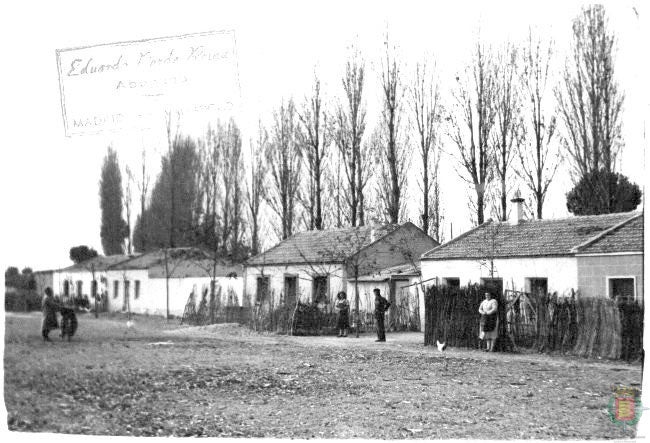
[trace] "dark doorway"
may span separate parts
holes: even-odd
[[[285,276],[284,288],[285,296],[285,304],[289,306],[294,305],[296,301],[297,295],[297,276]]]
[[[256,303],[261,303],[268,300],[269,286],[270,282],[268,276],[257,276],[256,299]]]
[[[329,301],[327,294],[328,292],[328,281],[327,276],[314,276],[312,284],[312,295],[314,303],[328,303]]]

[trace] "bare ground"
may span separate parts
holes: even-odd
[[[612,423],[607,412],[613,385],[641,385],[641,366],[637,365],[541,355],[490,354],[467,349],[450,349],[443,353],[422,345],[422,334],[388,334],[388,343],[375,343],[371,334],[356,338],[316,337],[290,337],[255,333],[233,324],[190,328],[155,317],[136,317],[134,328],[128,329],[124,317],[103,315],[98,320],[89,315],[80,315],[78,335],[70,343],[61,342],[54,330],[52,343],[43,343],[39,335],[40,314],[6,314],[5,351],[5,396],[9,430],[19,431],[114,435],[217,436],[316,438],[366,438],[599,439],[635,437],[635,430]]]

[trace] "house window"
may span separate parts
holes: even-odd
[[[63,285],[63,295],[66,297],[68,297],[70,293],[70,283],[68,280],[64,280]]]
[[[533,295],[546,295],[548,292],[548,279],[546,278],[531,277],[525,279],[526,291],[527,292]]]
[[[256,303],[261,303],[268,299],[269,288],[270,284],[270,280],[268,276],[257,276],[256,297]]]
[[[82,295],[83,287],[83,281],[79,280],[76,283],[76,296],[79,297]]]
[[[635,277],[613,277],[608,279],[608,293],[609,297],[615,299],[620,296],[624,300],[629,301],[633,301],[636,299],[635,294]]]
[[[456,277],[449,277],[447,278],[443,278],[443,285],[448,287],[451,288],[459,288],[460,286],[460,279]]]
[[[481,278],[481,285],[485,287],[493,296],[501,296],[503,292],[503,282],[502,278]]]
[[[139,280],[135,280],[134,293],[134,298],[137,299],[139,298],[140,294],[140,287],[141,283]]]
[[[116,298],[119,296],[119,280],[114,280],[113,287],[113,297]]]
[[[96,299],[98,286],[97,280],[92,280],[91,283],[91,297],[94,299]]]
[[[314,276],[312,283],[312,297],[314,303],[328,303],[329,299],[327,295],[328,291],[328,280],[327,276]]]
[[[297,295],[297,276],[287,275],[285,278],[284,288],[285,300],[286,305],[294,305],[296,301]]]

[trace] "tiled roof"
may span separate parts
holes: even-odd
[[[639,214],[635,212],[587,216],[577,216],[552,220],[525,220],[516,225],[505,222],[495,222],[491,220],[424,254],[421,258],[438,260],[451,259],[474,259],[543,256],[561,256],[574,255],[573,248],[593,238],[604,231]]]
[[[611,253],[634,252],[643,252],[643,240],[644,222],[643,215],[639,214],[638,216],[615,226],[587,242],[584,243],[575,248],[575,252],[579,254],[600,254]]]
[[[260,265],[302,263],[328,263],[341,262],[377,240],[398,229],[401,225],[393,224],[386,225],[341,228],[335,229],[306,231],[297,233],[263,253],[248,260],[247,265]]]
[[[196,277],[210,277],[214,271],[215,277],[225,277],[231,274],[242,275],[242,266],[233,264],[225,260],[217,260],[216,270],[213,268],[214,262],[210,257],[210,253],[198,248],[185,247],[167,249],[169,278]],[[111,270],[147,270],[150,278],[165,278],[166,273],[165,264],[165,250],[161,249],[144,253],[127,261],[123,261],[111,267]]]
[[[369,275],[359,276],[357,280],[364,281],[383,281],[395,276],[401,276],[408,277],[420,275],[420,268],[417,264],[415,265],[408,263],[403,264],[383,269],[378,272]],[[349,277],[347,281],[354,281],[354,277]]]
[[[212,277],[213,272],[215,277],[241,277],[243,269],[241,265],[229,265],[224,262],[216,264],[216,270],[213,266],[214,264],[212,260],[204,260],[192,261],[184,260],[170,263],[168,267],[171,278],[198,277]],[[164,264],[159,264],[149,268],[148,274],[150,278],[165,278],[165,269]]]
[[[134,258],[134,255],[119,255],[101,256],[102,255],[95,257],[62,269],[58,272],[90,271],[92,270],[99,271],[104,271],[113,266]]]

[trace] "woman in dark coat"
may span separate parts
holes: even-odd
[[[56,302],[53,297],[53,293],[51,287],[45,287],[45,295],[42,301],[42,311],[43,315],[42,324],[42,334],[44,341],[50,341],[48,336],[50,331],[59,327],[58,324],[56,312],[57,310],[57,306]]]
[[[348,330],[349,326],[349,303],[345,292],[342,291],[337,294],[337,300],[335,306],[338,310],[338,316],[337,327],[339,331],[338,337],[347,337]]]

